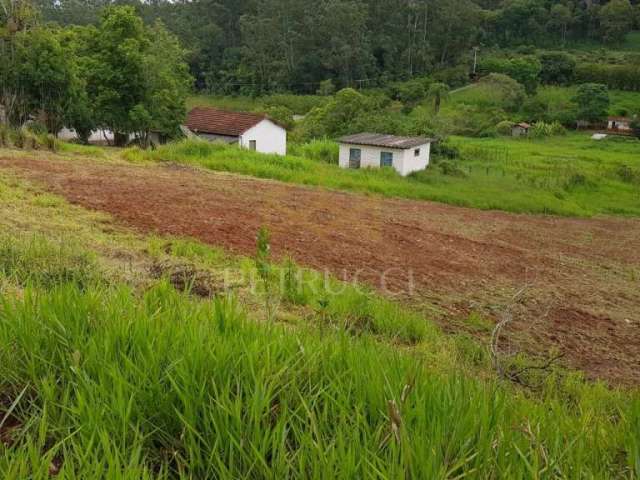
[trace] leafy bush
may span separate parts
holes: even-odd
[[[605,120],[608,114],[608,110],[610,105],[610,100],[608,90],[606,85],[594,83],[587,83],[579,86],[575,95],[572,100],[576,104],[578,109],[577,114],[578,119],[590,122],[599,122]]]
[[[340,91],[325,104],[312,110],[300,124],[300,137],[304,139],[327,137],[334,138],[338,136],[364,129],[372,122],[384,122],[384,131],[389,131],[388,123],[390,119],[386,111],[384,116],[380,113],[391,105],[391,99],[382,93],[376,92],[365,95],[351,88],[347,88]],[[402,116],[403,121],[407,120],[406,116]]]
[[[322,96],[330,96],[334,94],[336,90],[336,87],[332,79],[328,79],[320,82],[319,87],[317,91],[317,95]]]
[[[467,177],[467,173],[463,170],[454,162],[447,160],[438,162],[437,166],[444,175],[456,177]]]
[[[546,52],[540,56],[541,67],[540,76],[542,82],[546,84],[566,85],[572,82],[575,74],[576,62],[573,57],[566,53],[562,52]]]
[[[509,111],[517,111],[521,106],[526,96],[524,87],[514,79],[506,75],[498,73],[492,73],[480,79],[480,85],[484,86],[492,91],[499,100],[501,107]]]
[[[565,135],[567,132],[564,126],[557,122],[548,123],[541,121],[537,122],[531,127],[529,135],[536,138],[547,137],[561,135]]]
[[[273,120],[288,130],[292,129],[294,127],[295,123],[293,116],[293,112],[288,108],[284,106],[272,106],[265,109],[265,113]]]
[[[496,131],[499,135],[508,136],[512,135],[512,131],[514,124],[515,126],[514,122],[507,120],[506,120],[499,122],[496,126]]]
[[[48,130],[46,125],[40,122],[34,121],[32,121],[27,123],[25,127],[27,130],[35,135],[39,136],[43,136],[47,134]]]
[[[534,57],[521,57],[523,58],[506,59],[490,58],[483,60],[479,66],[479,71],[484,74],[491,73],[497,73],[507,75],[522,85],[523,85],[527,94],[531,95],[535,93],[537,89],[539,81],[539,77],[542,67],[540,61]]]
[[[30,150],[38,148],[38,140],[36,136],[26,128],[20,128],[12,132],[12,142],[15,147],[21,149]]]
[[[416,78],[403,82],[394,82],[389,84],[386,90],[389,97],[395,100],[398,100],[404,104],[411,106],[426,98],[431,80],[427,77],[420,78]]]
[[[453,88],[459,88],[469,83],[469,70],[467,66],[460,66],[456,67],[452,67],[439,70],[433,74],[433,81],[444,83]]]
[[[450,159],[456,159],[460,157],[460,152],[458,147],[445,140],[433,143],[431,149],[431,154],[434,160],[437,161],[441,158]]]

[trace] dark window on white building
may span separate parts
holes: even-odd
[[[393,166],[393,153],[389,152],[381,152],[380,159],[380,166],[383,167],[389,167]]]

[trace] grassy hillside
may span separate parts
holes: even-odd
[[[446,337],[428,320],[371,293],[347,290],[337,294],[289,286],[277,291],[281,304],[275,317],[265,316],[264,289],[246,284],[255,263],[187,239],[144,237],[110,224],[108,216],[88,212],[3,173],[0,177],[0,466],[3,478],[82,478],[407,478],[540,478],[549,475],[565,478],[630,478],[640,473],[640,398],[637,393],[583,382],[579,376],[556,370],[539,378],[544,380],[540,388],[524,389],[495,379],[486,348],[465,337]],[[209,277],[215,286],[228,271],[235,272],[233,293],[219,290],[214,300],[196,295],[195,283]],[[175,274],[187,270],[193,274],[183,282]]]
[[[453,92],[448,101],[444,104],[443,111],[445,115],[459,110],[464,105],[490,106],[499,107],[502,101],[489,86],[478,84]],[[552,86],[541,86],[532,100],[541,102],[552,116],[565,110],[575,108],[571,101],[575,94],[577,86],[568,87]],[[609,90],[610,103],[609,114],[618,115],[624,112],[631,113],[640,111],[640,93],[616,90]]]
[[[294,114],[303,115],[309,112],[313,108],[323,103],[326,99],[326,97],[311,95],[275,94],[256,98],[245,96],[228,96],[198,95],[187,98],[187,108],[190,109],[196,106],[209,106],[224,109],[238,111],[265,111],[272,107],[285,107]]]
[[[640,215],[640,143],[634,140],[611,139],[604,142],[592,141],[586,133],[575,133],[567,136],[535,140],[453,138],[453,145],[459,148],[461,155],[459,159],[436,162],[426,171],[403,179],[391,169],[348,171],[323,161],[294,156],[282,157],[254,153],[231,147],[195,141],[186,141],[146,152],[135,149],[126,151],[123,156],[132,161],[148,160],[176,162],[289,182],[398,197],[436,201],[484,209],[499,209],[516,212],[585,216],[600,214]],[[331,149],[318,143],[327,156],[331,156]],[[298,147],[298,151],[306,155],[314,154]]]

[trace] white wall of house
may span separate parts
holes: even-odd
[[[430,142],[416,147],[408,149],[395,149],[383,147],[377,147],[364,145],[340,144],[339,157],[339,164],[341,168],[350,168],[350,155],[351,149],[359,149],[361,152],[360,168],[380,168],[381,162],[382,152],[387,152],[392,154],[393,167],[400,175],[405,176],[416,171],[423,170],[429,165],[430,159]]]
[[[626,120],[614,120],[610,119],[608,122],[608,129],[611,130],[627,131],[629,132],[632,130],[630,125],[630,121]]]
[[[252,145],[252,141],[256,141],[255,146],[256,151],[263,153],[269,153],[281,155],[286,155],[287,141],[287,134],[286,130],[268,119],[265,119],[250,129],[243,133],[240,137],[240,146],[249,149]]]

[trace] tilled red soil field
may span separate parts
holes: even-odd
[[[49,158],[0,158],[0,167],[8,168],[81,206],[110,213],[117,221],[141,231],[193,237],[240,254],[253,254],[257,229],[264,224],[271,230],[273,251],[277,255],[290,254],[302,265],[330,271],[337,276],[358,279],[384,291],[402,294],[402,300],[430,311],[446,330],[468,329],[464,319],[475,310],[497,320],[516,292],[524,288],[525,294],[510,310],[515,320],[508,333],[511,347],[538,354],[556,349],[565,354],[567,363],[586,372],[588,376],[619,384],[640,384],[640,220],[616,218],[576,219],[515,214],[460,208],[436,203],[390,199],[310,188],[175,166],[140,166]],[[415,287],[412,293],[407,289],[411,281]]]

